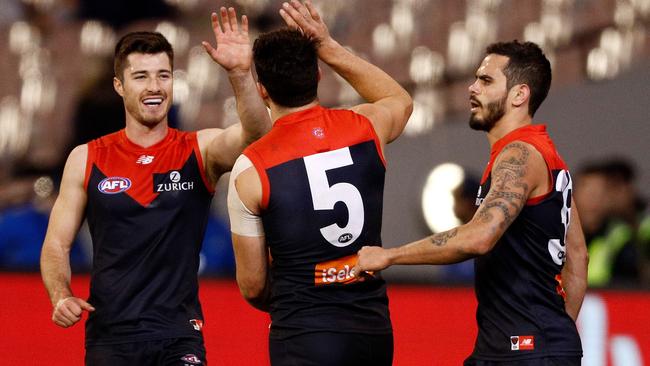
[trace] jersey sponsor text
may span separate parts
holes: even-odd
[[[165,183],[157,184],[156,191],[157,192],[181,191],[193,190],[194,188],[194,182],[181,182],[179,183]]]
[[[352,268],[355,266],[357,258],[356,254],[329,261],[318,263],[315,268],[315,285],[325,285],[334,283],[347,284],[357,282],[358,278],[352,273]]]

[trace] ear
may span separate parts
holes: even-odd
[[[270,98],[266,89],[261,83],[257,82],[256,83],[256,88],[259,96],[262,98],[263,102],[267,108],[270,108]]]
[[[123,83],[122,82],[119,78],[115,77],[113,79],[113,83],[114,89],[122,98],[124,95]]]
[[[268,93],[264,86],[259,82],[256,82],[256,86],[258,93],[263,100],[266,100],[268,97],[269,99]]]
[[[530,87],[526,84],[518,84],[511,89],[512,105],[516,107],[520,107],[523,105],[528,103],[530,96]]]

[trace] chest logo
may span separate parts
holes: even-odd
[[[131,187],[131,182],[128,178],[118,177],[107,177],[101,181],[98,185],[98,189],[101,193],[108,194],[115,194],[123,192],[127,190]]]
[[[156,186],[155,192],[187,191],[194,189],[194,181],[181,181],[182,178],[180,172],[176,171],[171,171],[169,174],[169,182],[157,183]]]
[[[148,155],[142,155],[137,159],[136,163],[138,164],[147,165],[153,162],[154,158],[154,156]]]

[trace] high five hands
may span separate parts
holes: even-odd
[[[240,27],[235,9],[231,7],[227,9],[224,7],[220,7],[220,22],[219,17],[216,13],[211,13],[211,20],[216,42],[216,47],[213,47],[209,42],[203,41],[202,45],[211,58],[229,72],[239,72],[246,73],[250,72],[252,61],[252,53],[248,31],[248,19],[246,15],[241,16],[241,27]]]
[[[284,2],[279,12],[281,16],[289,27],[299,29],[305,34],[317,40],[322,45],[323,43],[331,40],[328,28],[323,21],[311,1],[305,1],[304,5],[298,0],[292,0],[289,2]]]

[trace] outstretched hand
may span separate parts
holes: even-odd
[[[241,18],[241,28],[239,25],[235,9],[231,7],[227,9],[221,6],[220,11],[221,22],[219,22],[219,16],[215,13],[211,13],[211,20],[216,42],[216,48],[212,46],[209,42],[203,41],[202,45],[211,58],[229,72],[250,72],[252,61],[252,53],[248,31],[248,19],[245,14]]]
[[[390,266],[390,261],[386,249],[378,246],[364,246],[358,253],[357,264],[353,269],[353,273],[362,276],[365,274],[372,274],[376,271],[382,270]]]
[[[305,34],[315,39],[321,44],[330,37],[328,29],[315,8],[310,1],[305,1],[304,5],[298,0],[291,0],[291,2],[284,2],[279,12],[287,25],[292,28],[299,29]]]
[[[58,301],[53,310],[52,321],[59,326],[65,328],[69,327],[77,323],[81,318],[83,310],[91,312],[95,311],[94,307],[82,299],[71,296]]]

